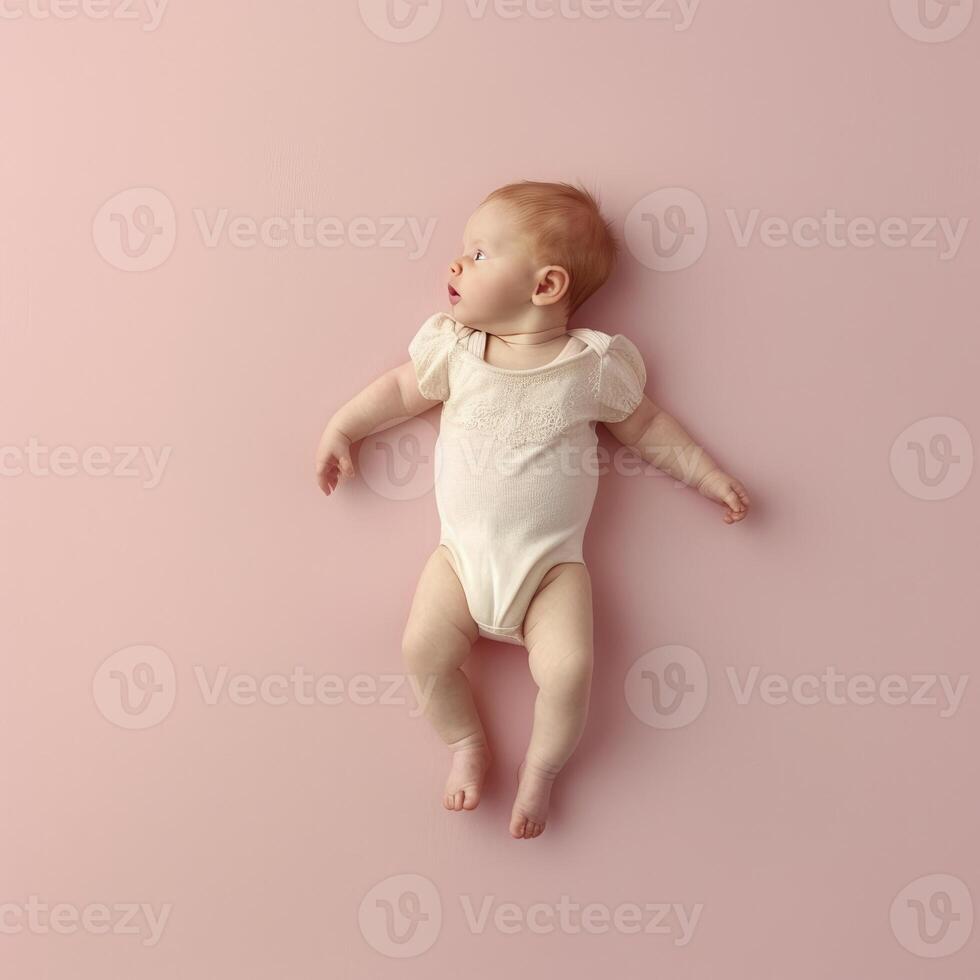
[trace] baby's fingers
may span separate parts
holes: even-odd
[[[740,499],[735,490],[730,488],[722,496],[722,502],[728,506],[732,512],[737,512],[742,510],[742,504]]]
[[[318,483],[321,489],[324,493],[329,495],[336,486],[338,481],[338,470],[333,466],[325,469],[318,474]]]
[[[339,475],[338,463],[335,456],[330,456],[317,462],[317,482],[326,493],[335,486]]]
[[[747,495],[739,494],[735,489],[731,489],[724,494],[722,499],[724,503],[728,508],[728,512],[725,516],[726,522],[731,523],[741,520],[746,516],[748,503]]]
[[[347,457],[338,458],[332,455],[321,464],[318,470],[318,482],[323,492],[329,495],[337,486],[341,476],[354,477],[354,469],[351,460]]]

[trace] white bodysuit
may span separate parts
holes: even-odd
[[[481,636],[524,646],[523,619],[538,586],[550,568],[561,562],[583,562],[583,541],[598,486],[596,421],[619,421],[631,415],[642,399],[647,374],[641,355],[629,338],[582,327],[567,330],[570,340],[557,359],[533,369],[507,369],[491,365],[484,360],[486,333],[457,323],[449,314],[437,313],[424,322],[408,346],[423,397],[444,401],[435,454],[435,496],[441,523],[440,545],[446,548]]]

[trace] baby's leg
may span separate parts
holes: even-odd
[[[490,755],[485,734],[473,700],[469,683],[461,668],[478,636],[478,629],[470,613],[460,581],[440,545],[431,555],[421,573],[402,640],[403,657],[422,712],[452,752],[452,763],[444,794],[444,806],[451,810],[472,809],[477,806]]]
[[[544,830],[551,788],[557,775],[574,751],[584,730],[590,697],[593,660],[593,626],[591,580],[586,566],[581,563],[563,563],[549,570],[528,608],[523,629],[532,675],[539,689],[535,704],[532,734],[524,760],[519,770],[519,786],[512,813],[510,831],[514,838],[537,837]]]

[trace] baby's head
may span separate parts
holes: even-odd
[[[500,187],[489,194],[469,218],[463,236],[463,254],[450,264],[449,296],[453,317],[462,324],[497,334],[545,330],[559,324],[564,325],[577,308],[607,280],[619,251],[610,223],[602,216],[597,201],[588,191],[563,183],[523,181]]]

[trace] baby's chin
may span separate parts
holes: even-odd
[[[447,314],[461,325],[474,327],[477,325],[471,322],[472,318],[463,308],[463,303],[461,302],[454,305],[449,303],[447,306]]]
[[[448,308],[448,314],[461,325],[485,332],[493,332],[493,325],[500,322],[498,318],[486,317],[477,312],[471,311],[465,308],[465,300],[454,305],[450,304]]]

